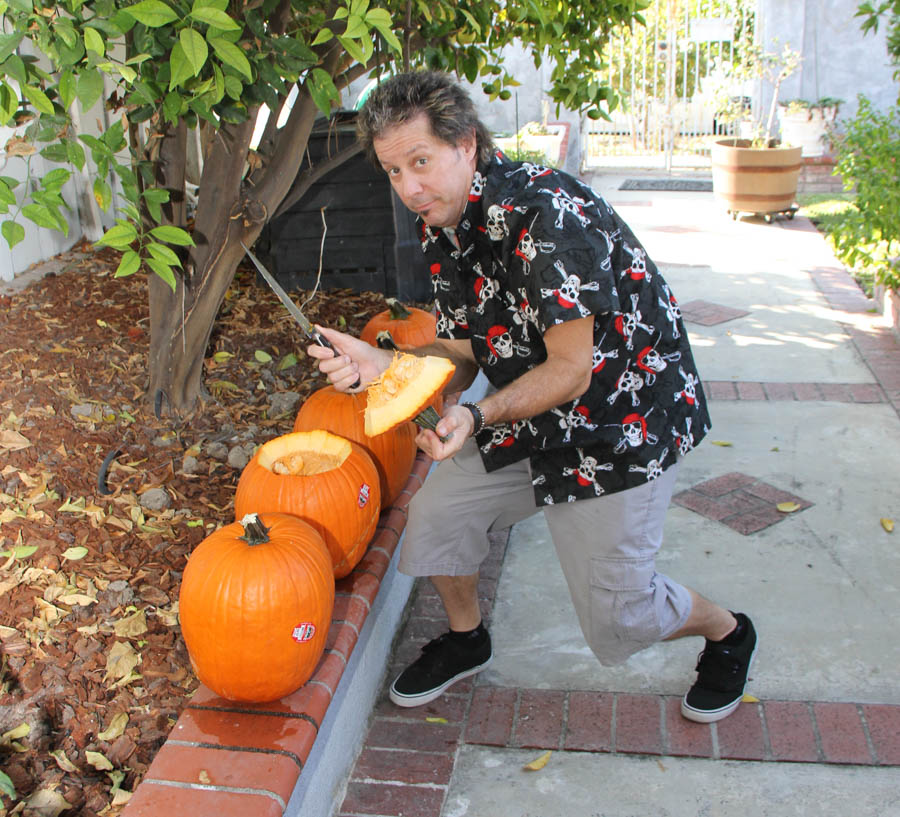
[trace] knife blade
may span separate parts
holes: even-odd
[[[309,338],[319,345],[331,349],[336,358],[340,355],[333,345],[315,328],[280,285],[274,277],[249,248],[241,241],[241,245],[256,268],[265,281],[297,323],[305,334]],[[357,380],[350,388],[358,388],[361,380]]]

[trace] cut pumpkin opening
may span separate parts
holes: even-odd
[[[259,464],[273,473],[281,475],[296,475],[309,476],[333,470],[340,467],[350,454],[352,449],[349,441],[341,437],[322,430],[307,432],[296,432],[279,437],[263,445],[259,453]]]
[[[454,364],[448,359],[435,356],[418,357],[410,354],[399,353],[394,356],[391,364],[379,378],[368,386],[365,419],[365,433],[371,436],[383,433],[401,423],[414,418],[429,405],[449,381],[455,370]]]

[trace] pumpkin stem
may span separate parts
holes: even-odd
[[[385,301],[388,305],[390,309],[390,320],[407,320],[411,318],[411,313],[401,302],[394,298],[386,298]]]
[[[269,542],[268,530],[256,513],[251,513],[244,516],[240,522],[244,529],[244,536],[240,537],[253,546]]]
[[[428,406],[413,419],[413,422],[420,427],[429,429],[436,432],[436,424],[440,421],[441,417],[433,406]],[[450,437],[438,437],[442,442],[446,442]]]
[[[399,348],[393,338],[389,330],[380,330],[376,336],[376,342],[379,348],[393,350],[398,350]]]

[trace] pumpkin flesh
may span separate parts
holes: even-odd
[[[431,405],[452,377],[455,367],[451,361],[445,358],[434,356],[417,357],[409,354],[397,353],[387,370],[367,387],[367,404],[365,416],[365,432],[371,436],[380,434],[401,423],[416,417],[422,410]]]
[[[312,525],[321,535],[332,557],[335,578],[346,576],[362,557],[376,527],[380,510],[380,485],[378,472],[371,458],[359,444],[321,429],[312,431],[296,432],[273,439],[261,446],[241,474],[235,496],[235,512],[238,519],[249,513],[281,512],[295,515]]]

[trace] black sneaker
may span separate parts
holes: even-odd
[[[698,679],[682,699],[681,713],[684,717],[695,722],[708,723],[720,720],[731,714],[741,702],[747,678],[757,647],[757,635],[750,619],[741,612],[734,615],[745,628],[744,636],[738,644],[727,644],[707,640],[705,648],[700,654],[696,668]]]
[[[427,704],[435,699],[456,682],[481,671],[491,663],[492,657],[491,639],[485,630],[485,637],[476,645],[471,646],[455,639],[447,632],[422,647],[422,655],[396,678],[389,690],[389,696],[392,702],[401,707],[413,707]]]

